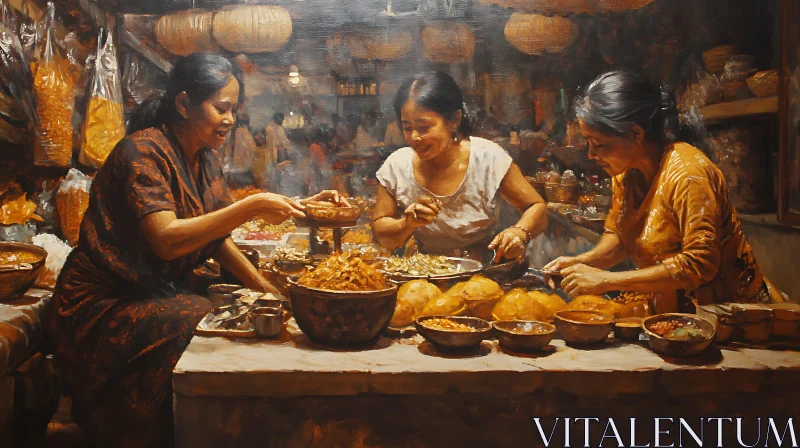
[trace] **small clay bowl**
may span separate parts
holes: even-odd
[[[427,340],[443,351],[464,351],[477,349],[482,341],[487,337],[492,327],[490,323],[480,318],[463,316],[427,316],[418,318],[414,322],[418,332]],[[475,331],[443,330],[427,326],[426,322],[432,319],[447,319],[472,327]]]
[[[591,345],[599,343],[607,339],[612,329],[614,318],[604,313],[594,311],[578,310],[560,310],[555,315],[555,325],[559,333],[568,344],[575,345]]]
[[[492,324],[501,347],[517,352],[525,352],[540,351],[549,345],[554,336],[556,329],[554,325],[537,321],[509,320],[511,321],[496,321]]]
[[[617,319],[614,324],[614,335],[616,339],[633,342],[638,341],[642,330],[641,325],[643,318],[637,317],[628,317]]]
[[[642,325],[642,329],[649,337],[649,345],[651,350],[659,354],[676,357],[683,357],[696,356],[707,350],[715,338],[715,328],[713,324],[705,319],[693,314],[675,313],[667,313],[649,317],[643,320]],[[684,327],[698,330],[702,333],[702,337],[690,339],[677,339],[669,337],[663,337],[651,331],[650,327],[657,322],[674,320],[682,323]]]

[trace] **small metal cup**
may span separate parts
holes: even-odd
[[[250,311],[250,315],[255,328],[256,334],[258,337],[269,338],[277,337],[281,332],[284,324],[284,310],[280,308],[268,307],[262,307],[258,308],[255,308]]]
[[[235,292],[243,287],[239,285],[229,284],[216,284],[208,287],[208,293],[209,299],[214,308],[231,305],[235,302],[236,298]]]

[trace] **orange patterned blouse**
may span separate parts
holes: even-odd
[[[650,267],[660,263],[667,268],[671,276],[683,284],[687,295],[700,304],[750,301],[760,293],[763,283],[762,273],[741,230],[735,209],[728,199],[728,189],[721,172],[700,150],[686,143],[676,143],[667,147],[651,187],[637,208],[634,198],[637,172],[630,170],[613,178],[613,204],[605,224],[606,232],[616,234],[633,262],[640,268]],[[675,296],[678,291],[663,291],[664,296]]]

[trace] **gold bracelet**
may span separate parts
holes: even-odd
[[[509,227],[511,228],[515,228],[523,231],[525,235],[526,238],[524,242],[527,244],[532,238],[530,232],[526,229],[521,226],[517,225],[513,225]]]

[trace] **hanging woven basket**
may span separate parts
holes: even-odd
[[[377,29],[372,30],[345,34],[343,38],[345,47],[354,57],[362,59],[392,61],[400,59],[407,54],[411,47],[413,42],[413,37],[410,32],[397,30],[387,30]]]
[[[172,54],[184,56],[194,52],[207,51],[215,52],[219,50],[219,46],[213,41],[211,32],[214,12],[198,9],[192,9],[163,15],[158,21],[155,27],[154,33],[158,42]]]
[[[475,37],[468,25],[460,22],[440,21],[434,21],[424,26],[420,32],[423,56],[430,61],[436,63],[457,63],[469,61],[473,56],[475,48]]]
[[[594,15],[603,12],[599,0],[475,0],[479,3],[486,5],[497,5],[506,8],[511,8],[518,12],[531,13],[536,13],[546,15],[554,15],[567,16],[577,14],[589,14]]]
[[[219,45],[228,50],[239,53],[254,53],[275,52],[284,46],[290,38],[292,33],[292,20],[288,12],[280,6],[268,5],[255,5],[251,6],[233,6],[224,8],[216,14],[213,21],[212,34]]]
[[[652,0],[596,0],[602,10],[609,12],[621,12],[641,9],[654,1]]]
[[[562,51],[574,42],[578,35],[578,28],[571,19],[557,16],[549,17],[537,14],[513,13],[505,26],[504,33],[507,40],[520,51],[529,55],[540,55],[546,53],[557,53]]]

